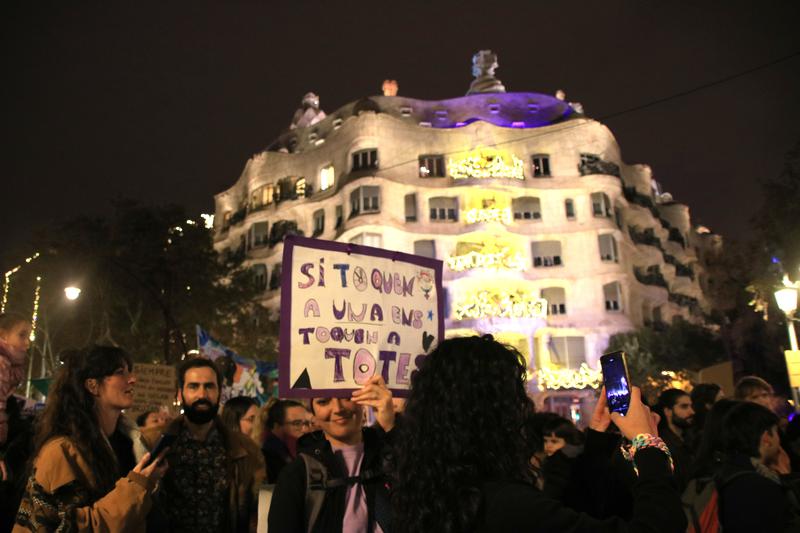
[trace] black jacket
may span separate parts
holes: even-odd
[[[298,457],[290,464],[283,468],[274,491],[270,507],[268,522],[268,530],[284,533],[305,533],[306,466],[299,454],[307,454],[323,463],[327,469],[329,479],[345,478],[346,473],[342,464],[335,456],[331,447],[320,430],[300,438],[298,442]],[[327,491],[322,508],[313,528],[313,532],[328,533],[342,533],[347,486],[340,486]],[[383,448],[386,441],[386,434],[379,428],[363,428],[364,456],[361,467],[361,472],[381,470]],[[388,507],[388,491],[382,478],[374,478],[364,484],[369,518],[369,531],[373,531],[377,507],[383,516]]]
[[[797,515],[789,499],[794,497],[787,486],[773,474],[764,475],[758,472],[749,457],[742,455],[730,456],[724,463],[715,477],[719,490],[719,512],[720,522],[725,533],[750,532],[761,531],[768,532],[800,531]],[[751,475],[736,475],[745,472]]]
[[[632,518],[628,523],[619,518],[597,519],[585,514],[576,512],[557,501],[546,497],[543,493],[532,486],[521,483],[495,481],[486,483],[483,488],[484,507],[476,532],[578,532],[607,533],[614,532],[685,533],[687,525],[680,499],[664,453],[656,449],[644,449],[637,452],[636,459],[639,475],[633,490],[634,506]]]
[[[292,462],[293,459],[285,442],[270,432],[262,447],[262,451],[266,465],[267,471],[267,483],[272,484],[276,483],[283,468]]]

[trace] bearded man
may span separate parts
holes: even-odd
[[[690,395],[683,390],[672,388],[664,391],[659,395],[658,403],[662,416],[658,429],[659,435],[667,445],[673,457],[675,478],[681,493],[689,481],[693,459],[692,447],[687,443],[688,431],[694,422],[694,413]]]
[[[221,377],[218,369],[210,360],[197,358],[185,361],[178,369],[178,400],[182,403],[183,414],[168,425],[163,432],[178,436],[166,456],[170,473],[164,476],[159,494],[159,512],[165,524],[161,525],[165,530],[179,532],[244,532],[256,530],[257,520],[258,492],[265,475],[265,467],[260,448],[245,435],[228,431],[217,416],[220,397]],[[143,431],[143,438],[150,449],[154,446],[163,428],[149,428]]]

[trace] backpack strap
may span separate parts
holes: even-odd
[[[328,469],[321,461],[305,453],[299,453],[298,456],[302,458],[305,464],[306,470],[305,517],[306,532],[311,533],[320,513],[328,490],[349,486],[359,483],[365,483],[380,478],[383,474],[380,470],[370,469],[362,471],[358,476],[354,476],[330,479]]]
[[[305,528],[307,533],[311,533],[318,518],[323,505],[326,494],[326,488],[328,485],[328,470],[320,461],[304,453],[298,453],[304,462],[306,471],[305,512]]]

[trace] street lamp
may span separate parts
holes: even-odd
[[[73,286],[69,286],[64,288],[65,297],[69,300],[72,301],[76,300],[81,295],[81,289],[77,287]]]
[[[786,361],[790,379],[796,411],[800,408],[800,392],[796,386],[792,382],[792,369],[800,363],[800,351],[798,351],[798,344],[797,337],[793,322],[795,312],[797,308],[798,289],[800,288],[800,282],[790,282],[788,276],[784,276],[783,283],[783,287],[775,292],[775,298],[779,308],[785,313],[787,320],[787,326],[790,343],[790,351],[786,351]]]

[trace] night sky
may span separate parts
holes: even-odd
[[[779,174],[785,153],[800,140],[800,55],[735,79],[626,114],[616,113],[681,93],[800,52],[797,2],[604,1],[432,2],[202,2],[100,2],[3,2],[0,12],[2,31],[1,136],[0,269],[18,261],[37,226],[57,232],[59,220],[82,214],[107,214],[112,198],[131,198],[154,204],[181,203],[194,213],[213,211],[213,194],[232,186],[249,158],[270,143],[288,124],[305,91],[317,92],[326,113],[365,95],[379,94],[384,78],[398,79],[401,95],[424,99],[461,97],[470,85],[470,56],[480,49],[490,48],[500,56],[497,76],[509,91],[552,93],[563,88],[568,100],[582,102],[589,117],[604,118],[619,142],[626,163],[648,163],[665,190],[690,207],[694,220],[729,238],[747,233],[748,220],[760,200],[758,179]]]

